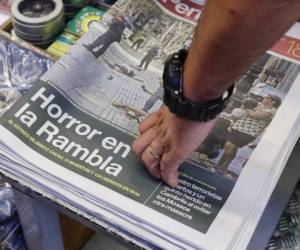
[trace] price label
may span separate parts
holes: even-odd
[[[300,61],[300,40],[291,37],[285,36],[284,36],[272,47],[271,51],[275,52],[282,55],[289,57],[296,60]]]

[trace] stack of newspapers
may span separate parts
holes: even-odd
[[[269,52],[262,55],[240,80],[236,82],[236,87],[228,106],[220,116],[211,133],[193,154],[189,160],[182,164],[179,185],[173,189],[161,181],[150,176],[132,150],[131,145],[138,132],[138,126],[147,114],[158,109],[162,104],[162,70],[164,61],[171,53],[189,46],[195,26],[203,7],[201,1],[131,0],[120,0],[107,11],[100,23],[93,23],[89,32],[84,35],[68,54],[55,63],[0,119],[0,172],[5,175],[67,206],[71,206],[91,216],[94,221],[100,220],[104,226],[129,238],[144,248],[183,249],[245,249],[285,165],[291,151],[299,135],[300,73],[300,27],[295,25],[287,33]]]

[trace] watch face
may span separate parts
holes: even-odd
[[[187,54],[186,51],[180,51],[177,53],[172,55],[166,63],[165,66],[163,77],[164,82],[164,86],[170,89],[174,94],[178,95],[182,93],[183,77],[183,65]]]
[[[164,69],[163,78],[164,90],[164,103],[169,109],[173,113],[178,117],[186,118],[190,120],[206,122],[214,118],[225,108],[226,100],[229,98],[233,91],[233,86],[228,89],[228,96],[224,99],[221,97],[209,101],[203,102],[194,102],[185,98],[183,91],[183,66],[187,55],[186,51],[181,50],[170,58],[166,62]]]
[[[166,87],[173,90],[176,95],[177,95],[182,92],[182,67],[178,60],[172,60],[172,59],[166,64],[165,68],[164,77],[164,83]]]
[[[177,64],[171,64],[170,67],[170,75],[169,75],[171,79],[170,84],[174,87],[179,88],[181,84],[181,78],[182,74],[181,65]]]

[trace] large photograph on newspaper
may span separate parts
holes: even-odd
[[[161,106],[163,93],[161,76],[164,62],[170,54],[182,48],[188,48],[194,32],[196,21],[200,16],[203,5],[203,1],[131,0],[119,0],[104,16],[101,23],[94,23],[89,31],[70,52],[55,64],[16,105],[5,114],[1,121],[2,125],[36,151],[64,167],[103,185],[129,198],[203,233],[207,231],[226,201],[247,162],[300,71],[298,64],[270,54],[264,54],[237,83],[229,105],[220,116],[212,132],[193,154],[189,160],[182,165],[179,185],[176,189],[172,189],[160,181],[151,177],[131,150],[131,144],[138,133],[138,126],[145,116]]]
[[[130,134],[138,135],[138,124],[147,114],[159,108],[162,104],[163,89],[161,80],[163,64],[167,56],[181,48],[187,48],[191,41],[195,25],[191,20],[199,17],[203,5],[198,4],[198,13],[194,7],[185,8],[187,19],[182,18],[183,11],[175,12],[183,8],[171,1],[118,1],[104,18],[102,23],[95,25],[94,30],[81,40],[81,44],[74,49],[70,56],[64,58],[55,68],[56,74],[49,73],[45,75],[44,79],[52,82],[68,93],[68,97],[88,111]],[[299,72],[299,65],[286,60],[269,54],[264,54],[257,61],[236,84],[236,88],[229,106],[220,116],[217,124],[211,134],[192,156],[192,160],[200,164],[211,172],[215,172],[234,182],[237,178],[263,133],[272,119]]]

